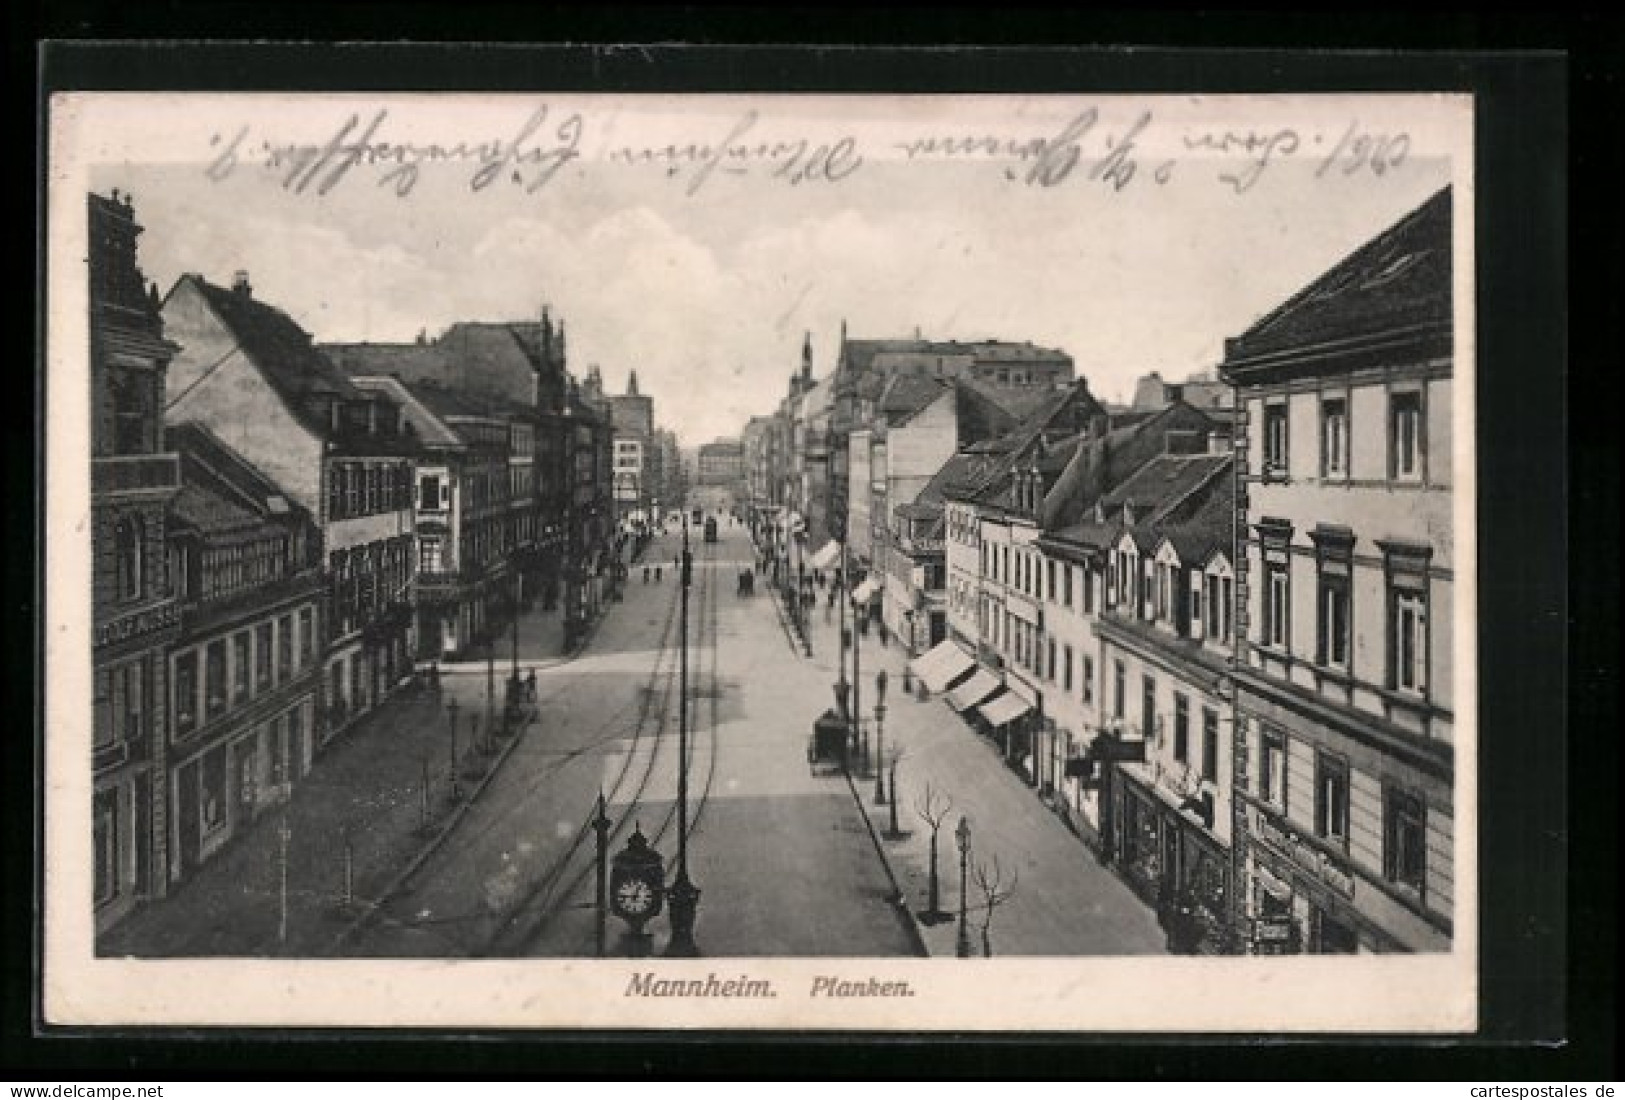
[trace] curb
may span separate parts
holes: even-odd
[[[365,911],[338,933],[329,946],[329,952],[336,952],[361,930],[445,841],[496,775],[520,741],[527,735],[539,716],[538,709],[531,714],[492,760],[490,768],[423,846],[397,875],[389,881],[377,897],[365,903]]]
[[[893,890],[893,905],[904,918],[906,927],[920,957],[932,958],[923,930],[908,903],[907,898],[896,877],[889,858],[850,770],[846,770],[844,775],[877,853]]]

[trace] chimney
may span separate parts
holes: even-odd
[[[1184,390],[1184,385],[1181,383],[1169,383],[1165,385],[1165,392],[1168,403],[1177,403],[1183,400]]]
[[[231,289],[235,293],[243,297],[247,298],[252,296],[252,289],[247,270],[239,270],[235,272]]]

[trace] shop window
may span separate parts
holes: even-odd
[[[226,749],[222,746],[204,755],[200,775],[201,832],[206,837],[221,830],[226,825]]]
[[[273,630],[271,622],[258,624],[255,630],[255,680],[256,690],[266,690],[272,686],[272,660]]]
[[[1413,793],[1389,787],[1384,789],[1384,875],[1391,882],[1420,892],[1425,888],[1426,872],[1426,826],[1425,803]]]
[[[174,709],[176,730],[184,735],[194,729],[197,723],[197,690],[198,686],[197,665],[197,654],[194,649],[178,655],[175,661]]]
[[[1317,755],[1315,822],[1317,836],[1339,846],[1347,846],[1349,811],[1349,779],[1347,762],[1340,758],[1323,753]]]
[[[314,659],[314,609],[306,607],[299,612],[299,661],[301,667],[308,667]]]
[[[241,704],[249,698],[250,690],[250,634],[246,631],[240,631],[232,637],[231,671],[232,687],[232,699],[235,704]]]
[[[205,651],[205,718],[211,719],[223,713],[227,705],[226,668],[226,644],[222,639],[209,644]]]
[[[1325,911],[1317,908],[1313,913],[1311,941],[1311,952],[1319,954],[1355,954],[1358,950],[1358,937],[1354,928],[1349,924],[1335,918]]]
[[[116,788],[99,792],[95,795],[93,824],[94,894],[95,903],[100,906],[114,899],[120,892],[118,865],[119,834],[117,815],[118,802]]]
[[[277,668],[279,681],[285,681],[291,677],[293,670],[293,644],[292,619],[291,615],[282,615],[277,622]]]

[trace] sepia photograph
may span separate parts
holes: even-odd
[[[46,1019],[67,1024],[1463,1033],[1477,1021],[1473,98],[1446,94],[1109,95],[80,93],[48,104],[44,980]]]

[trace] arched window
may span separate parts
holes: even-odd
[[[115,529],[115,554],[116,590],[120,599],[129,599],[140,596],[142,592],[143,544],[141,520],[139,516],[126,516],[119,520]]]

